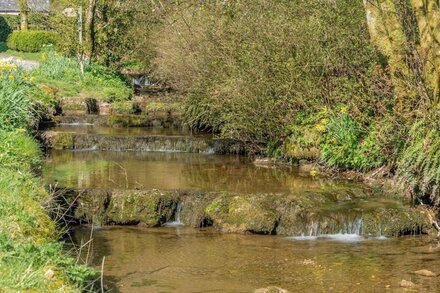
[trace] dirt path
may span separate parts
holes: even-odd
[[[39,62],[35,61],[25,60],[23,60],[19,58],[5,54],[0,54],[0,62],[14,63],[15,64],[21,67],[26,71],[28,71],[34,69],[39,66]]]

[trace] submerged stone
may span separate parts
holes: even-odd
[[[400,287],[407,288],[411,288],[415,287],[415,284],[413,282],[409,281],[403,279],[400,283]]]
[[[415,271],[414,270],[414,274],[427,277],[437,277],[438,275],[438,274],[428,270],[424,269],[421,270]]]
[[[254,293],[288,293],[290,292],[286,290],[278,287],[272,286],[271,287],[265,288],[261,288],[254,291]]]

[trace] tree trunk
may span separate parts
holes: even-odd
[[[27,0],[19,0],[20,18],[20,29],[23,30],[28,30],[28,9]]]
[[[95,18],[96,4],[96,0],[89,0],[89,4],[87,14],[85,26],[86,28],[86,38],[85,55],[86,59],[90,61],[92,58],[94,54],[95,48],[95,33],[94,26]]]

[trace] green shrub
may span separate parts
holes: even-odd
[[[357,122],[352,119],[347,113],[342,113],[337,115],[331,115],[326,126],[326,130],[321,139],[321,150],[320,154],[323,161],[330,166],[345,168],[354,168],[358,167],[356,163],[357,159],[357,151],[361,138],[365,136],[365,132]]]
[[[9,35],[7,40],[7,44],[10,49],[19,51],[28,52],[38,52],[42,50],[45,46],[50,45],[54,45],[56,42],[57,37],[56,37],[55,33],[47,31],[29,30],[25,31],[16,31]]]
[[[325,125],[325,129],[319,141],[321,159],[329,166],[363,171],[367,171],[383,165],[392,160],[392,156],[397,148],[399,135],[398,137],[391,123],[384,123],[385,119],[381,118],[378,123],[368,127],[364,127],[347,113],[331,114]],[[318,127],[324,127],[324,125],[318,125]]]
[[[175,88],[191,95],[186,101],[184,115],[188,124],[195,128],[215,129],[224,137],[238,139],[246,142],[258,149],[271,141],[278,141],[297,112],[306,109],[313,113],[324,105],[333,106],[337,104],[357,103],[361,111],[373,100],[382,100],[382,96],[374,95],[372,68],[376,67],[378,56],[370,44],[362,2],[344,1],[319,2],[313,1],[257,1],[220,3],[215,1],[196,1],[187,9],[169,3],[169,15],[165,14],[172,26],[164,25],[154,39],[158,53],[153,60],[156,75]],[[191,16],[191,24],[183,21]]]

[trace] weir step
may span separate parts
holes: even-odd
[[[137,151],[144,152],[148,151],[163,152],[181,152],[194,153],[217,154],[243,154],[245,151],[243,144],[237,141],[225,139],[218,139],[207,136],[185,136],[145,135],[133,135],[129,136],[125,135],[99,134],[82,133],[62,131],[54,131],[50,130],[42,132],[40,136],[46,148],[60,150],[94,150],[117,151]]]
[[[346,208],[341,209],[340,202],[322,198],[313,202],[312,208],[310,202],[300,197],[281,197],[275,194],[246,195],[233,193],[208,193],[193,191],[163,190],[136,190],[58,189],[57,194],[65,201],[64,205],[70,207],[69,216],[80,224],[111,225],[142,225],[150,227],[160,226],[177,218],[176,212],[182,224],[193,227],[212,225],[224,232],[270,234],[298,237],[316,237],[328,235],[346,235],[368,237],[385,237],[407,234],[419,234],[431,226],[419,209],[396,202],[383,203],[377,198],[366,199],[378,207],[371,210],[363,200],[352,200],[346,203]]]

